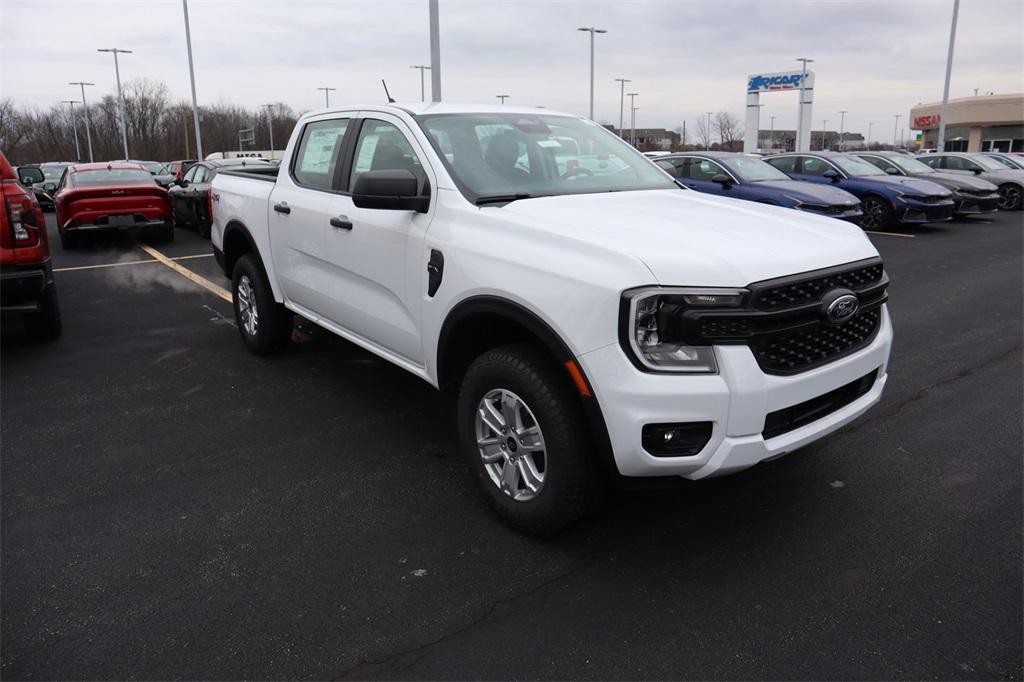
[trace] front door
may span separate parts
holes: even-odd
[[[421,193],[437,186],[431,170],[422,163],[424,151],[401,119],[382,113],[375,113],[362,121],[355,139],[350,171],[341,182],[341,193],[334,195],[329,203],[330,219],[326,236],[326,253],[330,268],[331,318],[338,326],[419,366],[424,364],[420,333],[420,304],[425,294],[427,256],[424,252],[424,239],[436,202],[432,202],[428,213],[405,211],[356,208],[350,194],[359,175],[367,171],[406,169],[418,177]]]
[[[279,283],[287,300],[316,316],[327,315],[330,298],[325,243],[330,204],[335,197],[333,186],[350,118],[334,114],[330,117],[306,123],[296,145],[291,168],[281,167],[269,200],[268,215],[273,260]]]

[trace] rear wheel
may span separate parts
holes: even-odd
[[[861,227],[866,230],[880,229],[888,226],[892,219],[892,210],[887,201],[879,197],[871,196],[862,199],[862,207],[863,215],[860,221]]]
[[[61,245],[64,250],[70,250],[75,248],[78,244],[78,235],[68,231],[60,231],[59,234]]]
[[[250,351],[258,355],[268,355],[280,351],[286,346],[292,330],[292,315],[284,306],[276,302],[268,280],[259,261],[250,253],[239,259],[234,268],[232,292],[236,324],[244,342]]]
[[[158,230],[157,235],[160,242],[169,243],[174,242],[175,232],[175,226],[173,222],[168,222]]]
[[[1019,210],[1022,206],[1022,199],[1024,195],[1020,186],[1011,183],[1007,183],[998,187],[1000,199],[998,205],[999,209],[1004,210]]]
[[[548,535],[559,532],[578,520],[597,505],[602,496],[601,479],[591,441],[586,431],[579,401],[561,367],[539,349],[529,344],[517,344],[491,350],[478,357],[467,370],[459,394],[457,416],[460,445],[481,490],[496,513],[512,526],[532,533]]]
[[[51,284],[44,292],[39,302],[39,311],[28,315],[26,322],[28,332],[31,337],[41,340],[50,340],[58,338],[62,331],[62,325],[55,284]]]

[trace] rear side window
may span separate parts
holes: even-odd
[[[348,124],[349,119],[334,119],[310,123],[305,127],[297,150],[292,173],[297,184],[315,189],[331,190],[341,147]]]
[[[791,174],[795,172],[796,161],[797,157],[794,157],[783,157],[766,159],[766,162],[783,172],[789,174]]]

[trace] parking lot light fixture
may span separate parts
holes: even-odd
[[[937,152],[944,152],[946,122],[948,110],[949,90],[957,24],[959,7],[959,0],[954,0],[953,11],[951,23],[945,75],[943,96],[939,124],[939,128],[937,144]]]
[[[634,145],[635,119],[635,108],[634,106],[635,98],[639,93],[633,92],[626,95],[630,97],[631,123],[630,134],[628,140],[631,145]]]
[[[70,105],[73,125],[75,147],[76,151],[76,160],[81,162],[82,158],[77,128],[77,117],[75,116],[74,105],[80,103],[80,102],[73,100],[62,100],[62,103],[66,103]]]
[[[589,117],[592,121],[594,117],[594,50],[595,34],[600,34],[607,33],[607,30],[590,27],[582,27],[577,30],[590,33],[590,85],[589,108]]]
[[[845,114],[849,112],[846,110],[840,110],[841,119],[839,137],[839,151],[845,151],[844,134],[844,130]]]
[[[866,149],[870,150],[871,139],[873,124],[873,122],[869,122],[868,133],[865,143]]]
[[[711,119],[713,112],[708,111],[710,112],[706,112],[707,119],[706,144],[706,151],[710,151],[711,145]]]
[[[134,51],[115,48],[107,48],[105,49],[97,49],[98,52],[103,52],[112,53],[114,57],[116,82],[117,83],[119,107],[122,138],[124,155],[125,160],[130,158],[128,150],[126,129],[127,125],[124,100],[122,88],[119,73],[119,67],[118,54],[123,53],[131,54]]]
[[[795,146],[795,151],[802,151],[800,148],[802,138],[803,124],[803,115],[805,103],[805,83],[808,63],[813,63],[815,60],[808,58],[797,58],[796,61],[802,62],[802,70],[800,84],[799,97],[797,135]]]
[[[82,97],[82,106],[85,126],[87,139],[87,145],[89,153],[89,158],[90,162],[94,162],[88,111],[84,87],[87,85],[91,86],[96,85],[93,83],[80,81],[78,82],[69,82],[69,85],[76,85],[80,86]]]
[[[771,115],[773,116],[769,116],[770,120],[770,127],[769,150],[770,154],[774,149],[774,123],[777,116]]]
[[[623,129],[624,123],[624,99],[625,95],[624,90],[625,83],[631,82],[631,79],[616,78],[615,81],[620,83],[620,113],[619,130],[618,130],[620,137],[624,139]]]
[[[901,116],[899,113],[893,116],[895,120],[894,125],[893,142],[892,147],[894,151],[897,147],[898,122]]]
[[[271,159],[274,159],[274,150],[273,127],[273,104],[263,104],[262,106],[267,108],[268,125],[270,144]]]
[[[824,151],[826,150],[826,132],[828,120],[823,118],[823,124],[821,145],[821,150]]]
[[[421,88],[421,102],[425,102],[425,71],[430,69],[431,67],[427,65],[413,65],[409,68],[420,70]]]
[[[336,88],[326,87],[320,87],[316,89],[324,92],[325,96],[325,107],[329,109],[329,93],[332,91],[336,91]]]
[[[191,39],[187,0],[182,0],[184,17],[190,84],[191,91],[193,120],[195,131],[197,158],[201,160],[204,158],[200,121],[201,120],[197,100]],[[186,151],[187,149],[187,133],[186,131]]]
[[[510,97],[510,95],[504,94],[498,94],[500,95],[495,95],[496,98],[500,99],[501,104],[504,105],[506,99]]]

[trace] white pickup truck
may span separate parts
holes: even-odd
[[[743,469],[807,445],[853,420],[881,398],[893,334],[885,302],[888,279],[876,250],[859,228],[840,221],[787,209],[723,199],[679,188],[660,168],[594,121],[542,109],[434,104],[336,107],[302,116],[291,137],[280,169],[219,173],[211,190],[215,255],[232,283],[236,320],[245,346],[258,355],[282,350],[290,336],[294,312],[433,384],[457,393],[456,424],[461,447],[491,505],[510,524],[534,532],[557,532],[593,507],[609,475],[702,478]]]

